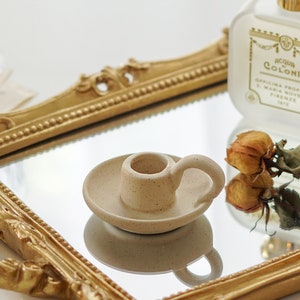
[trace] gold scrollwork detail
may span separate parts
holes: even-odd
[[[150,68],[150,63],[142,63],[138,62],[134,59],[130,59],[128,63],[124,66],[120,68],[116,69],[111,67],[106,67],[99,73],[94,74],[89,76],[85,75],[86,74],[81,75],[79,82],[77,83],[76,90],[80,92],[86,92],[90,89],[93,89],[99,96],[103,96],[111,92],[115,92],[121,90],[139,82],[142,76],[142,73],[146,71]]]
[[[293,38],[289,36],[285,35],[281,35],[277,33],[269,32],[258,29],[252,28],[249,32],[249,33],[251,37],[256,37],[265,40],[269,41],[273,41],[273,44],[268,45],[264,45],[256,40],[252,39],[254,40],[252,42],[262,49],[267,50],[275,49],[278,54],[279,50],[279,45],[284,51],[288,51],[293,50],[293,54],[294,58],[299,51],[300,50],[296,49],[300,47],[300,42],[297,38]]]
[[[20,261],[8,258],[0,262],[0,288],[3,288],[37,297],[57,297],[62,299],[66,299],[67,285],[65,281],[61,280],[60,275],[56,273],[52,266],[45,262],[36,262],[30,261],[20,262]]]
[[[4,131],[11,128],[15,125],[12,119],[2,116],[0,116],[0,132],[3,131]]]
[[[6,289],[41,297],[56,297],[62,299],[87,300],[92,299],[96,300],[133,299],[130,295],[119,287],[110,279],[84,258],[57,233],[37,216],[15,195],[4,184],[0,183],[0,239],[21,256],[26,261],[20,261],[13,259],[7,259],[0,261],[0,288]]]
[[[0,114],[0,158],[14,152],[77,129],[96,123],[160,102],[165,101],[174,97],[198,90],[208,88],[214,85],[224,85],[227,79],[227,62],[228,32],[224,29],[224,35],[214,43],[195,53],[179,58],[169,60],[153,62],[139,62],[133,59],[120,68],[105,67],[102,71],[88,76],[83,74],[79,81],[62,93],[34,106],[23,110]],[[1,120],[10,121],[9,126],[1,126]]]

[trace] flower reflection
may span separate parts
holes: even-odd
[[[252,130],[239,134],[236,139],[227,150],[226,162],[241,172],[230,180],[226,187],[226,201],[237,209],[249,213],[261,210],[261,217],[265,216],[266,232],[270,214],[270,208],[274,209],[279,217],[281,229],[289,230],[295,228],[300,228],[300,197],[297,191],[288,188],[291,181],[296,180],[300,178],[300,146],[290,149],[285,149],[286,140],[282,140],[275,144],[266,132]],[[291,174],[292,180],[279,186],[275,186],[273,178],[279,177],[284,173]]]
[[[273,180],[269,173],[265,171],[260,174],[256,175],[249,175],[240,173],[233,178],[225,188],[226,190],[226,201],[231,204],[236,208],[243,211],[248,212],[254,212],[262,208],[261,195],[264,194],[265,190],[271,188],[273,185]]]

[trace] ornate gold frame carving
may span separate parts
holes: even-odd
[[[36,215],[9,190],[4,184],[0,183],[0,237],[9,247],[17,252],[25,261],[23,262],[11,259],[6,259],[0,262],[0,288],[8,289],[29,294],[33,296],[46,297],[52,296],[62,299],[132,299],[132,297],[118,286],[104,274],[92,265],[85,259],[73,248],[56,232]]]
[[[33,107],[0,115],[0,159],[6,155],[40,142],[60,135],[64,133],[132,111],[197,89],[204,89],[212,85],[226,81],[227,75],[227,30],[224,36],[208,47],[196,53],[180,58],[167,61],[155,62],[138,62],[131,58],[125,66],[115,69],[107,67],[100,72],[89,76],[82,75],[79,81],[62,93]]]
[[[217,91],[225,90],[227,74],[227,31],[222,38],[210,46],[197,53],[178,59],[162,62],[139,63],[131,59],[126,66],[116,69],[106,68],[102,72],[88,76],[82,76],[79,81],[65,92],[38,105],[24,110],[0,115],[0,162],[6,161],[7,157],[12,154],[18,156],[19,151],[32,146],[39,148],[39,144],[50,139],[68,139],[65,134],[76,131],[74,136],[78,135],[77,129],[106,120],[104,124],[114,117],[158,103],[162,104],[171,97],[173,102],[177,101],[176,96],[189,93],[192,100],[194,91],[200,91],[200,95],[206,96]],[[53,296],[63,299],[133,299],[130,295],[73,249],[63,238],[35,214],[10,190],[0,182],[0,238],[26,261],[7,259],[0,262],[0,288],[8,289],[40,297]],[[210,282],[171,296],[167,296],[164,300],[221,299],[275,299],[299,291],[300,267],[300,251],[295,251],[290,254],[277,258],[243,271]]]

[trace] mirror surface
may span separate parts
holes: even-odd
[[[182,157],[191,154],[203,154],[215,160],[226,173],[227,167],[224,159],[229,138],[239,130],[241,116],[232,105],[227,93],[223,93],[145,118],[108,131],[100,132],[78,140],[60,145],[48,150],[9,164],[1,168],[0,179],[18,195],[28,206],[57,231],[74,247],[90,261],[137,299],[155,299],[184,290],[193,285],[193,281],[177,278],[171,268],[182,269],[187,262],[189,271],[199,275],[210,273],[210,268],[206,261],[200,258],[208,247],[206,243],[212,239],[211,243],[221,258],[221,264],[217,261],[216,265],[223,266],[222,276],[236,272],[264,261],[260,250],[265,238],[264,232],[250,231],[254,224],[250,222],[245,227],[233,216],[225,201],[224,191],[216,198],[204,215],[206,219],[197,219],[192,230],[188,228],[178,230],[165,235],[146,237],[123,232],[104,224],[99,218],[95,217],[86,204],[82,195],[82,185],[87,174],[97,165],[109,159],[126,154],[147,151],[161,152]],[[203,230],[204,226],[211,227],[211,236],[203,238]],[[10,256],[3,245],[3,252],[4,257]],[[167,245],[168,255],[164,252]],[[154,251],[149,251],[150,244]],[[164,265],[165,259],[169,260]]]
[[[128,251],[132,251],[129,255],[136,256],[132,249],[139,247],[135,251],[142,252],[144,246],[142,236],[139,244],[132,234],[124,234],[118,233],[95,218],[83,199],[82,186],[86,175],[98,164],[112,158],[131,153],[150,151],[161,152],[181,157],[191,154],[201,154],[211,157],[226,171],[226,164],[224,160],[228,138],[241,118],[232,105],[227,93],[224,93],[152,116],[114,129],[61,145],[10,164],[1,168],[0,178],[31,208],[66,239],[74,247],[101,270],[138,299],[155,299],[184,290],[188,287],[177,279],[169,268],[175,264],[174,268],[182,268],[183,261],[176,264],[176,259],[184,260],[182,255],[186,255],[186,261],[195,273],[201,275],[209,272],[208,266],[201,260],[191,264],[196,259],[195,254],[183,249],[184,243],[170,250],[173,261],[168,262],[171,266],[159,271],[165,274],[147,275],[147,265],[142,266],[138,263],[127,266],[132,271],[142,271],[143,275],[138,275],[126,271],[126,261],[122,263],[117,250],[114,259],[105,256],[102,243],[111,243],[119,239],[119,244],[115,242],[115,247],[129,247],[129,243],[135,243]],[[263,261],[260,252],[260,246],[264,238],[264,234],[253,232],[239,224],[232,216],[225,202],[224,190],[205,213],[212,230],[213,245],[220,255],[223,263],[223,275],[235,272]],[[207,239],[198,240],[191,236],[189,250],[193,252],[193,247],[206,243]],[[159,237],[165,245],[169,245],[168,239],[180,239],[180,233],[178,237]],[[124,270],[117,270],[106,265],[116,263],[116,267]],[[149,273],[155,272],[151,263]],[[200,236],[202,225],[197,229]],[[156,261],[157,256],[148,259]],[[201,248],[196,251],[201,256]]]
[[[79,252],[137,299],[157,299],[185,290],[196,283],[199,278],[186,279],[185,264],[192,273],[203,275],[210,273],[208,261],[199,258],[214,246],[215,251],[214,262],[215,276],[231,274],[264,261],[261,252],[261,246],[266,238],[264,232],[251,231],[252,223],[244,226],[235,219],[225,202],[224,191],[216,198],[204,215],[188,226],[165,235],[146,237],[122,232],[105,224],[95,217],[85,203],[82,194],[83,181],[92,168],[106,160],[126,154],[147,151],[161,152],[181,157],[191,154],[203,154],[215,160],[228,175],[227,166],[224,160],[228,143],[237,132],[244,128],[241,124],[242,117],[233,106],[227,92],[204,99],[199,99],[191,103],[147,116],[105,131],[100,129],[92,135],[57,146],[0,167],[0,180],[4,183],[37,214],[57,231]],[[184,55],[207,45],[221,34],[222,28],[226,27],[243,1],[231,1],[230,5],[219,1],[211,1],[205,5],[199,1],[125,1],[118,0],[110,1],[65,1],[63,6],[60,1],[14,1],[0,2],[1,69],[13,69],[12,80],[38,92],[38,96],[26,105],[38,102],[63,90],[75,81],[80,73],[93,73],[108,64],[114,66],[126,61],[130,57],[145,61],[167,59]],[[0,290],[0,295],[6,299],[32,299],[28,296]],[[5,245],[0,244],[1,259],[14,255]],[[154,252],[148,250],[150,244]]]

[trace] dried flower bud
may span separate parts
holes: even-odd
[[[248,175],[240,173],[233,178],[225,188],[226,192],[226,201],[232,205],[236,208],[245,212],[253,212],[261,209],[263,205],[261,201],[260,197],[265,191],[273,186],[273,181],[270,174],[266,171],[258,175]]]
[[[248,174],[253,174],[260,173],[264,168],[262,160],[264,158],[269,159],[273,157],[274,153],[274,144],[272,140],[269,135],[263,132],[254,130],[246,132],[237,135],[237,139],[233,142],[227,150],[227,156],[226,161],[232,166],[238,169],[241,173]]]

